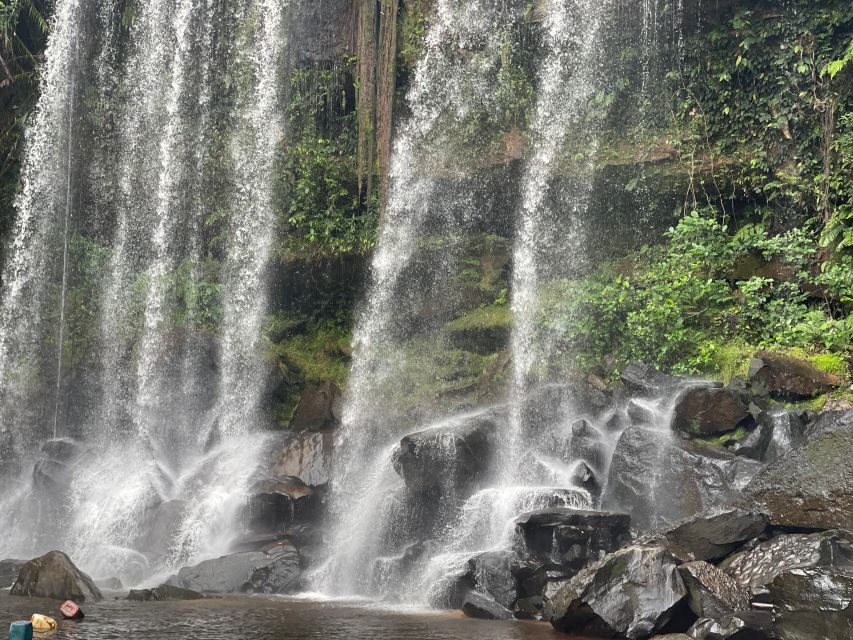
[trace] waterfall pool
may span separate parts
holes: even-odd
[[[122,597],[84,605],[85,619],[81,621],[59,620],[58,602],[48,599],[13,597],[4,590],[0,595],[0,627],[38,612],[55,617],[60,627],[50,635],[51,640],[163,639],[245,640],[258,639],[293,640],[372,640],[379,638],[398,640],[449,640],[459,638],[470,640],[522,640],[548,638],[572,639],[568,636],[556,633],[547,623],[513,621],[501,622],[476,620],[464,617],[457,612],[437,612],[422,610],[400,610],[366,603],[258,596],[232,596],[191,601],[129,602]]]

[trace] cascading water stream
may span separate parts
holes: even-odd
[[[16,463],[21,471],[3,474],[10,486],[2,500],[6,521],[0,552],[6,557],[32,556],[49,548],[62,548],[92,575],[119,575],[127,585],[226,550],[241,529],[235,524],[264,445],[258,408],[266,370],[262,360],[262,321],[267,311],[266,272],[273,244],[275,158],[284,137],[282,92],[287,76],[288,4],[263,0],[224,4],[213,0],[141,1],[127,28],[112,1],[65,0],[56,4],[36,118],[31,126],[13,247],[4,271],[0,347],[4,467]],[[60,309],[58,330],[53,315],[72,276],[84,229],[89,243],[104,242],[105,273],[93,292],[96,314],[88,351],[76,355],[98,372],[90,378],[76,378],[78,397],[70,396],[61,378],[66,359],[47,343],[44,363],[31,356],[50,334],[68,342]],[[233,241],[221,250],[221,295],[200,264],[218,250],[208,245],[207,218],[221,204]],[[53,381],[66,406],[54,434],[50,416],[25,415],[29,399],[49,396]],[[98,99],[80,103],[79,117],[73,109],[81,91]],[[233,184],[222,180],[223,165],[232,167]],[[230,73],[244,78],[238,86],[226,84]],[[75,132],[91,127],[91,140]],[[221,316],[210,311],[221,304]]]

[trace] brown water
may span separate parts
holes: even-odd
[[[143,603],[114,598],[83,606],[86,617],[81,621],[63,621],[58,611],[59,601],[9,596],[4,590],[0,595],[0,638],[4,638],[9,621],[30,618],[32,613],[42,613],[55,618],[60,626],[55,632],[35,636],[52,640],[160,639],[235,640],[265,639],[276,640],[446,640],[454,639],[473,640],[568,640],[568,636],[555,632],[548,624],[516,621],[501,622],[473,620],[456,613],[408,612],[349,602],[320,602],[256,596],[213,598],[194,601]]]

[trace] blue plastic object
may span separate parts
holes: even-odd
[[[9,640],[33,640],[33,627],[31,621],[27,620],[25,621],[17,621],[11,623],[9,631]]]

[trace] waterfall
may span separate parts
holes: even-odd
[[[53,16],[38,106],[28,131],[23,185],[18,201],[13,247],[4,269],[0,329],[0,375],[4,527],[0,555],[27,556],[60,547],[93,576],[119,575],[128,585],[226,550],[241,530],[235,525],[263,450],[263,417],[258,409],[267,371],[262,358],[262,325],[267,309],[267,270],[275,236],[274,168],[284,133],[283,89],[286,85],[289,4],[264,0],[224,3],[213,0],[145,0],[123,15],[111,0],[61,0]],[[67,328],[62,310],[66,288],[91,286],[87,301],[92,326]],[[84,282],[86,259],[104,265],[96,282]],[[218,230],[228,229],[230,241],[225,247],[212,242]],[[70,363],[84,363],[70,382],[63,379]],[[44,399],[57,395],[57,403],[46,409]]]

